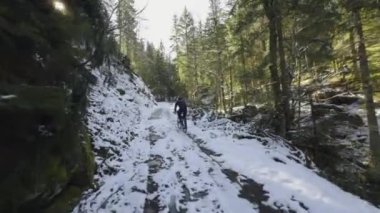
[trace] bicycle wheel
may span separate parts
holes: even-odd
[[[181,119],[182,130],[186,133],[187,131],[186,123],[186,119],[184,118]]]

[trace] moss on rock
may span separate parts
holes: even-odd
[[[94,156],[91,145],[91,140],[90,135],[86,132],[81,134],[82,142],[80,143],[82,152],[81,158],[79,166],[74,174],[72,179],[71,184],[81,187],[84,187],[89,186],[92,184],[95,171],[95,163]]]
[[[70,213],[75,206],[79,201],[81,195],[82,189],[78,187],[72,186],[70,186],[61,193],[55,200],[53,204],[43,211],[45,213]]]
[[[71,103],[64,89],[53,87],[15,86],[2,86],[0,88],[0,95],[15,95],[15,98],[0,101],[0,130],[0,165],[2,169],[0,173],[0,212],[40,212],[50,206],[56,206],[55,202],[61,202],[57,197],[71,197],[75,200],[79,199],[80,193],[74,193],[83,190],[91,184],[94,171],[94,158],[91,150],[90,139],[78,117],[71,112]],[[83,181],[78,181],[78,177],[82,177]],[[68,205],[66,209],[70,209],[73,205]]]

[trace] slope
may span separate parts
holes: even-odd
[[[111,67],[109,74],[103,74],[105,70],[96,70],[94,73],[98,80],[90,95],[91,105],[88,110],[88,125],[92,135],[97,164],[96,186],[85,193],[79,205],[75,208],[74,212],[380,212],[380,210],[357,197],[343,191],[331,183],[317,175],[317,170],[310,165],[303,153],[279,139],[248,134],[248,127],[223,119],[211,121],[207,115],[199,120],[190,123],[187,135],[176,128],[176,115],[172,113],[172,105],[168,103],[155,104],[149,91],[138,77],[131,77],[127,74],[118,72],[116,67]]]

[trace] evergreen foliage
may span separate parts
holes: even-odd
[[[0,211],[11,212],[46,209],[53,212],[61,208],[62,202],[50,205],[58,187],[63,192],[59,197],[73,205],[72,195],[79,196],[81,190],[90,184],[94,168],[89,138],[82,122],[87,102],[87,88],[93,79],[89,70],[105,64],[109,65],[117,59],[128,71],[132,71],[141,76],[158,100],[169,100],[179,95],[187,97],[192,104],[208,105],[225,114],[233,114],[233,107],[253,105],[264,106],[264,111],[269,112],[274,120],[271,124],[276,133],[289,139],[292,133],[300,129],[301,105],[307,103],[311,106],[310,117],[314,127],[313,149],[317,140],[313,94],[327,85],[341,87],[364,95],[367,115],[372,162],[370,170],[371,178],[379,183],[380,153],[379,128],[376,117],[376,91],[380,95],[380,4],[378,0],[231,0],[225,6],[218,0],[210,0],[209,14],[205,22],[197,22],[188,9],[173,17],[172,51],[174,58],[168,55],[162,43],[159,48],[138,38],[139,11],[134,7],[135,0],[118,0],[107,2],[100,0],[1,0],[0,7],[0,96],[12,94],[18,98],[0,102],[0,114],[7,120],[0,123],[7,132],[0,132],[1,165],[6,169],[0,176]],[[57,135],[40,137],[42,127],[49,129]],[[12,157],[16,160],[8,165],[6,157]],[[125,91],[118,89],[120,95],[125,95]],[[22,125],[18,125],[19,120],[23,120]],[[17,155],[9,155],[20,151]]]
[[[301,117],[301,105],[308,104],[313,108],[313,95],[327,85],[331,87],[341,87],[364,95],[370,136],[373,167],[377,168],[379,164],[380,142],[375,110],[376,104],[373,98],[380,87],[379,79],[380,73],[379,63],[380,59],[379,21],[379,0],[334,1],[324,0],[319,1],[305,0],[230,0],[226,6],[222,6],[218,0],[210,0],[210,13],[205,23],[195,26],[192,14],[185,9],[181,16],[174,16],[173,49],[176,53],[175,61],[180,80],[184,85],[191,100],[195,102],[201,101],[207,97],[215,108],[226,114],[231,113],[234,106],[254,104],[268,108],[276,122],[272,122],[272,127],[278,135],[290,138],[290,132],[299,130]],[[315,128],[313,142],[318,142]],[[311,116],[315,114],[312,109]]]
[[[2,115],[0,137],[1,156],[0,161],[3,170],[0,175],[0,212],[42,212],[51,206],[58,205],[61,212],[70,212],[78,200],[81,192],[91,185],[95,167],[89,139],[83,122],[85,109],[87,101],[87,88],[91,79],[90,69],[99,66],[115,54],[114,38],[110,35],[108,17],[106,9],[100,0],[87,0],[79,1],[63,0],[51,1],[29,0],[5,0],[0,2],[0,114]],[[5,95],[11,95],[15,97],[8,100],[1,99]]]

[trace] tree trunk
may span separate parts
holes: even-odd
[[[189,32],[187,27],[185,27],[184,41],[185,43],[185,58],[186,58],[184,75],[187,82],[186,87],[188,95],[193,100],[195,100],[195,95],[193,90],[194,89],[190,87],[194,85],[188,86],[189,83],[193,83],[191,81],[191,72],[189,71],[191,67],[189,65],[190,58],[189,53]]]
[[[359,9],[353,9],[352,11],[355,27],[356,32],[358,36],[359,45],[358,46],[358,53],[362,84],[363,89],[366,101],[367,117],[368,123],[370,144],[372,155],[372,161],[375,165],[375,169],[376,168],[380,167],[380,142],[379,129],[375,111],[375,108],[373,98],[373,90],[371,76],[368,63],[364,37]]]
[[[337,68],[336,61],[334,58],[332,62],[334,73],[337,73],[338,72]]]
[[[229,108],[230,114],[232,114],[234,103],[234,99],[233,95],[234,97],[233,82],[233,74],[232,63],[231,63],[229,65],[229,76],[230,92],[230,105],[229,103],[230,110]],[[229,55],[228,60],[231,62],[231,60],[231,59]]]
[[[218,34],[216,39],[217,52],[218,50],[217,59],[217,67],[218,71],[216,73],[220,74],[219,75],[219,83],[220,81],[219,89],[221,93],[221,102],[224,113],[226,113],[226,109],[225,94],[224,85],[225,83],[224,74],[222,60],[222,46],[219,38],[220,38]],[[215,25],[215,30],[217,30],[216,27],[218,25]]]
[[[223,80],[221,89],[222,95],[222,101],[224,113],[227,113],[227,108],[225,96],[224,82]]]
[[[289,131],[291,123],[290,108],[289,102],[290,100],[290,76],[286,68],[285,55],[283,43],[282,22],[281,12],[280,9],[276,9],[277,13],[276,20],[276,24],[278,40],[278,48],[280,60],[281,79],[282,89],[282,106],[283,110],[282,110],[284,118],[281,125],[281,131],[286,133]]]
[[[241,58],[243,67],[243,71],[244,79],[243,78],[244,84],[244,88],[243,101],[243,105],[246,106],[247,106],[247,96],[248,88],[247,84],[246,77],[245,78],[247,72],[246,71],[246,66],[245,49],[245,44],[242,36],[240,36],[241,44]]]
[[[313,99],[311,93],[308,94],[308,95],[310,107],[311,107],[311,117],[313,128],[313,136],[315,140],[314,142],[317,142],[317,136],[318,134],[316,122],[316,117],[315,112]],[[314,143],[313,145],[315,145]]]
[[[225,114],[227,109],[226,107],[225,96],[224,84],[225,85],[224,73],[222,69],[222,65],[221,54],[220,52],[218,55],[218,65],[219,63],[218,67],[220,76],[219,75],[220,79],[220,83],[221,97],[221,101],[224,112]]]
[[[198,87],[198,59],[197,55],[198,53],[194,44],[193,50],[191,54],[193,55],[192,60],[193,65],[193,69],[194,77],[193,75],[194,81],[193,89],[195,92]]]
[[[298,120],[297,125],[297,130],[300,131],[301,125],[301,99],[302,101],[301,92],[301,78],[302,66],[300,62],[299,56],[300,56],[298,45],[296,37],[297,27],[297,19],[298,18],[294,17],[294,23],[292,27],[292,54],[291,52],[292,58],[293,68],[295,72],[293,73],[297,73],[297,80],[296,78],[297,84],[297,97],[294,101],[296,102],[294,108],[295,108],[294,113],[295,116],[297,110],[297,116]]]
[[[298,103],[298,128],[297,126],[298,131],[300,130],[301,126],[301,103],[302,99],[301,90],[301,75],[302,69],[301,60],[299,60],[296,56],[295,66],[298,71],[297,91]]]
[[[357,51],[355,45],[355,34],[354,29],[351,29],[349,35],[350,45],[351,51],[352,69],[354,73],[353,73],[355,77],[355,80],[359,80],[360,78],[360,72],[359,72],[357,59],[358,57]]]
[[[283,128],[282,129],[282,124],[284,124],[284,119],[282,111],[281,102],[281,86],[278,73],[277,66],[277,39],[278,37],[276,27],[276,22],[275,20],[276,16],[274,8],[277,0],[262,0],[266,14],[268,18],[269,22],[269,44],[270,68],[271,78],[272,90],[274,99],[274,103],[278,120],[278,124],[275,128],[277,133],[281,136],[285,137],[285,132]]]

